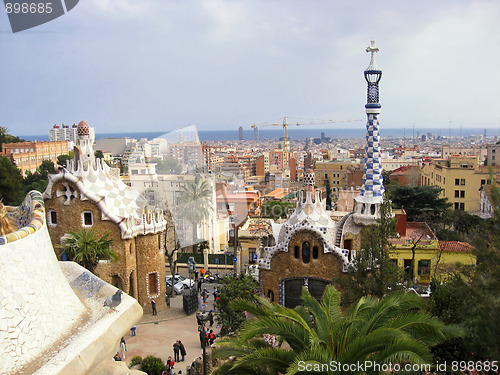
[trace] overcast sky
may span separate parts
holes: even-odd
[[[334,120],[365,119],[366,86],[362,72],[369,66],[370,55],[364,51],[373,37],[381,51],[375,57],[383,73],[380,96],[381,107],[380,124],[388,128],[411,127],[413,123],[419,128],[454,127],[500,128],[500,0],[456,0],[414,1],[392,0],[365,1],[359,0],[209,0],[81,0],[75,8],[63,16],[44,25],[15,34],[11,31],[5,11],[0,12],[0,126],[5,126],[15,135],[46,134],[53,124],[70,124],[84,120],[96,129],[97,133],[139,131],[171,131],[194,123],[200,130],[249,128],[252,123],[276,122],[277,118]]]

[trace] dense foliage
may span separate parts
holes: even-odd
[[[243,312],[234,310],[230,305],[230,302],[238,298],[251,301],[255,301],[259,288],[258,284],[253,277],[245,274],[242,274],[238,276],[227,276],[221,279],[221,286],[219,289],[219,298],[215,304],[217,322],[221,325],[221,335],[227,335],[237,331],[246,318]]]
[[[12,160],[4,156],[0,156],[0,200],[2,200],[5,205],[19,205],[24,197],[24,193],[22,183],[23,178],[20,171]]]
[[[166,367],[161,358],[156,357],[152,356],[148,356],[143,359],[141,365],[141,371],[145,372],[149,375],[156,375],[161,374],[162,371],[166,370]]]
[[[491,199],[494,209],[494,217],[481,223],[480,228],[469,236],[476,248],[477,266],[473,269],[462,267],[444,283],[435,283],[431,297],[430,311],[444,321],[459,324],[465,328],[466,336],[462,342],[447,343],[436,349],[439,356],[454,355],[443,359],[452,360],[496,359],[500,357],[500,328],[497,317],[500,310],[500,234],[498,230],[500,222],[500,195],[497,188],[493,186]],[[458,352],[456,348],[462,348]]]
[[[394,221],[392,218],[390,208],[390,202],[384,201],[381,207],[381,217],[378,224],[369,226],[364,228],[362,238],[361,250],[356,253],[354,260],[350,265],[346,277],[339,278],[335,281],[343,291],[342,296],[342,304],[348,306],[357,301],[364,296],[374,296],[380,298],[392,291],[402,288],[400,283],[402,276],[397,266],[389,259],[389,236],[394,230]]]
[[[93,272],[99,261],[100,260],[117,260],[118,256],[111,247],[113,240],[108,238],[110,232],[105,233],[102,237],[98,238],[94,230],[82,228],[77,232],[70,232],[70,237],[66,238],[58,248],[67,256],[69,260],[72,260]]]
[[[331,368],[325,369],[322,365],[334,362],[338,364],[354,364],[372,361],[379,364],[398,363],[431,363],[432,359],[430,348],[445,339],[455,337],[462,333],[458,327],[446,325],[426,312],[421,298],[413,293],[392,294],[379,300],[372,297],[362,298],[344,313],[340,306],[340,293],[332,286],[326,287],[321,303],[313,298],[304,287],[302,294],[302,305],[294,309],[287,308],[260,298],[257,303],[247,300],[236,300],[230,306],[236,309],[248,311],[253,317],[245,322],[236,336],[226,338],[219,340],[212,356],[227,359],[213,374],[330,374],[343,372]],[[351,374],[382,373],[377,371],[363,371],[359,369],[345,372]]]
[[[446,198],[440,198],[441,188],[434,186],[401,186],[397,184],[391,184],[387,189],[388,196],[394,207],[400,208],[404,209],[407,215],[407,220],[411,222],[427,222],[432,228],[439,224],[443,217],[453,204],[448,202]]]
[[[44,192],[48,184],[48,174],[56,174],[57,172],[56,168],[53,162],[49,160],[43,160],[39,166],[33,174],[29,170],[23,180],[24,191],[27,193],[32,190],[36,190],[42,193]]]

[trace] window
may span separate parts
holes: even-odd
[[[454,204],[454,209],[457,210],[459,209],[459,204],[460,203],[456,202]]]
[[[297,259],[299,259],[300,250],[299,246],[295,246],[294,249],[294,257]]]
[[[157,272],[153,272],[148,274],[148,295],[152,297],[157,296],[159,292],[159,279],[158,274]]]
[[[318,246],[314,246],[313,249],[313,259],[317,259],[318,257],[318,255],[319,251]]]
[[[458,198],[459,196],[459,190],[455,190],[455,198]]]
[[[461,203],[459,204],[460,210],[465,211],[465,203]]]
[[[461,179],[460,181],[460,185],[463,185],[461,186],[465,185],[465,179]]]
[[[485,179],[481,179],[481,185],[485,185],[486,184],[486,180]]]
[[[256,262],[257,257],[256,248],[249,248],[249,258],[248,263],[251,264],[255,264]]]
[[[310,245],[308,242],[304,242],[302,246],[302,259],[304,263],[309,263],[310,259]]]
[[[430,260],[419,260],[418,263],[418,275],[430,275]]]
[[[460,183],[460,180],[459,179],[455,179],[455,184],[457,187]]]
[[[84,227],[89,227],[93,226],[93,213],[89,211],[86,211],[82,212],[82,223]]]
[[[460,193],[460,198],[465,198],[465,191],[461,190]]]
[[[53,210],[49,210],[48,213],[48,222],[49,226],[53,227],[57,225],[57,212]]]

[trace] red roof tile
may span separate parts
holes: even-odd
[[[450,252],[471,252],[474,248],[473,246],[465,242],[455,241],[439,241],[439,246],[441,251]]]

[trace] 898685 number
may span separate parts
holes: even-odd
[[[6,11],[9,14],[13,13],[18,14],[20,13],[25,14],[32,13],[30,14],[41,13],[45,13],[49,14],[52,13],[52,3],[48,2],[49,3],[41,2],[39,3],[5,3]]]

